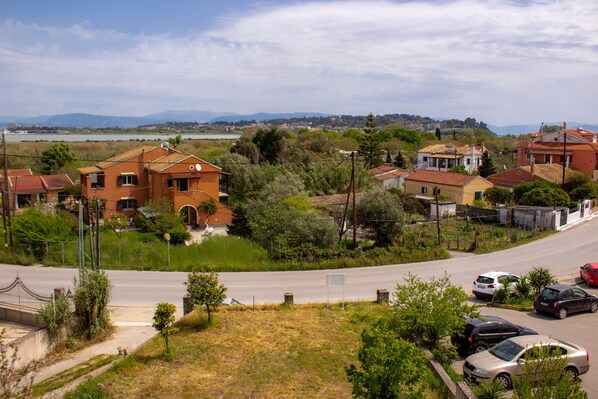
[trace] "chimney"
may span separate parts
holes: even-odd
[[[567,129],[567,126],[566,122],[563,122],[563,129]]]

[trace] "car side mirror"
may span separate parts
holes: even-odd
[[[525,364],[525,359],[523,358],[519,358],[517,362],[520,364]]]

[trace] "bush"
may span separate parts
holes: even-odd
[[[109,313],[108,306],[110,298],[111,284],[106,273],[102,271],[87,271],[80,282],[75,281],[75,291],[74,296],[75,310],[80,329],[85,337],[90,338],[100,335],[105,332],[109,325]]]
[[[526,299],[531,297],[532,291],[532,286],[527,276],[523,276],[520,280],[515,286],[515,295],[519,297],[519,298]]]
[[[493,302],[503,304],[507,303],[510,296],[511,296],[511,293],[507,288],[503,287],[497,290],[496,290],[493,298]]]
[[[501,399],[505,397],[505,391],[501,387],[497,380],[493,380],[492,382],[488,382],[477,385],[469,385],[472,391],[478,399]]]
[[[431,352],[434,356],[434,360],[441,364],[444,367],[450,367],[453,362],[459,358],[459,356],[456,348],[453,344],[440,344],[433,348],[432,348]]]
[[[178,245],[183,244],[187,241],[191,239],[191,233],[183,226],[178,226],[168,232],[170,236],[170,243],[174,245]]]
[[[60,298],[52,303],[48,303],[39,310],[37,316],[46,326],[46,327],[50,340],[55,342],[59,342],[63,341],[66,329],[70,324],[72,317],[69,301],[65,298]]]
[[[543,288],[549,285],[555,284],[558,282],[555,276],[548,269],[540,267],[534,267],[527,275],[529,281],[534,291],[534,295],[538,295]]]

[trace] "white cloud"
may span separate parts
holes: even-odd
[[[276,111],[314,111],[344,113],[414,113],[430,116],[462,117],[471,116],[491,123],[512,123],[567,119],[593,122],[593,97],[598,87],[598,24],[598,6],[595,1],[557,2],[529,2],[522,6],[511,2],[462,0],[436,3],[375,1],[298,3],[293,5],[262,7],[248,14],[222,19],[220,25],[195,37],[179,38],[125,34],[121,32],[92,30],[86,22],[65,28],[39,25],[26,26],[18,22],[6,21],[0,27],[0,73],[9,78],[0,83],[0,90],[12,98],[0,100],[4,112],[12,114],[70,112],[78,111],[117,114],[142,114],[169,109],[203,109],[239,112]],[[31,89],[37,93],[36,98],[26,95]],[[94,100],[87,106],[87,98]]]

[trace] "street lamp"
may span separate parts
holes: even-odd
[[[167,248],[168,266],[168,270],[170,271],[171,264],[170,255],[170,238],[171,240],[170,234],[166,232],[166,233],[163,234],[163,238],[166,242],[167,240]]]

